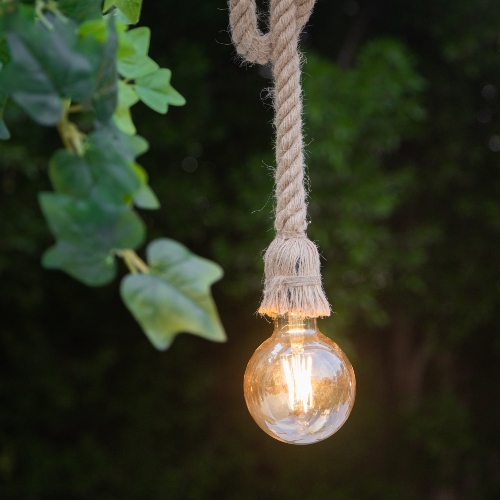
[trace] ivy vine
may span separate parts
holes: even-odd
[[[171,72],[149,57],[150,31],[147,27],[130,28],[139,21],[142,0],[98,0],[40,0],[26,2],[0,1],[0,139],[9,140],[10,133],[3,119],[5,106],[11,102],[23,109],[32,120],[41,125],[57,127],[64,148],[56,151],[49,160],[48,175],[54,191],[39,193],[39,204],[56,243],[43,254],[42,263],[45,268],[63,270],[74,278],[90,286],[105,286],[117,277],[117,257],[122,259],[130,272],[121,282],[121,294],[124,302],[156,348],[166,350],[177,333],[188,332],[216,341],[225,341],[225,335],[209,287],[222,277],[222,270],[217,264],[194,255],[180,243],[168,238],[157,239],[147,245],[145,262],[136,252],[146,239],[146,227],[134,208],[157,209],[161,204],[149,185],[147,172],[136,160],[149,149],[147,140],[138,135],[131,114],[131,107],[140,101],[158,113],[167,113],[169,106],[183,106],[186,100],[171,86]],[[82,131],[72,117],[84,114],[92,124],[89,130]]]

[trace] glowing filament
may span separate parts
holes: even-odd
[[[294,354],[282,356],[282,364],[288,388],[289,404],[291,410],[302,410],[305,414],[313,405],[313,398],[311,378],[312,370],[312,357],[310,354],[296,353]]]

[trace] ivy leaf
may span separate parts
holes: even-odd
[[[10,60],[10,54],[7,42],[5,35],[1,34],[3,35],[0,38],[0,63],[3,65],[9,62]]]
[[[56,192],[80,198],[85,198],[89,197],[94,183],[90,167],[84,158],[68,151],[64,149],[60,149],[54,153],[50,160],[49,164],[48,173],[52,186]]]
[[[134,196],[134,203],[138,208],[148,209],[152,210],[160,208],[160,204],[158,199],[156,195],[153,191],[148,184],[148,175],[144,168],[138,164],[134,162],[133,168],[141,182],[141,186]]]
[[[3,119],[3,115],[5,106],[7,100],[7,96],[4,91],[0,88],[0,140],[6,140],[10,139],[10,133]]]
[[[78,34],[81,36],[91,36],[98,41],[102,43],[106,41],[108,34],[106,19],[102,18],[95,20],[89,20],[82,23],[78,29]]]
[[[138,191],[134,196],[134,202],[135,206],[143,209],[154,210],[159,209],[161,205],[155,193],[148,184],[142,184]]]
[[[123,155],[121,151],[113,141],[111,133],[108,129],[102,129],[89,134],[84,155],[90,167],[93,177],[96,181],[96,190],[102,199],[112,203],[123,203],[134,195],[141,186],[141,180],[130,164]]]
[[[59,150],[52,157],[49,164],[49,176],[54,189],[59,193],[73,196],[79,198],[90,198],[99,199],[102,203],[118,205],[126,205],[138,193],[144,183],[142,172],[138,172],[124,156],[121,151],[114,142],[110,131],[106,129],[101,129],[90,134],[85,144],[85,150],[82,157],[65,150]]]
[[[158,209],[160,204],[155,194],[148,185],[148,174],[139,164],[133,162],[136,157],[148,150],[149,144],[145,139],[139,136],[127,136],[116,129],[105,127],[91,134],[84,145],[84,155],[80,156],[63,149],[57,151],[52,157],[49,163],[48,174],[53,187],[56,192],[80,198],[92,198],[99,199],[103,202],[115,204],[129,204],[132,200],[136,206],[145,209]]]
[[[64,15],[73,19],[79,22],[94,20],[102,18],[100,6],[101,6],[101,0],[58,0],[57,7]]]
[[[117,55],[119,60],[135,55],[135,50],[134,46],[132,42],[128,37],[127,31],[127,25],[116,21],[115,24],[118,36],[118,51]]]
[[[133,79],[153,73],[159,69],[159,66],[148,56],[148,52],[150,43],[150,29],[146,27],[140,27],[124,33],[124,38],[134,47],[134,52],[132,55],[122,58],[118,62],[118,70],[121,75],[126,78]]]
[[[0,140],[6,140],[10,139],[10,132],[2,118],[0,121]]]
[[[125,276],[121,284],[121,294],[124,301],[154,346],[158,349],[163,350],[168,348],[177,334],[187,332],[215,341],[226,341],[226,336],[210,292],[210,285],[221,278],[223,274],[222,269],[217,264],[193,254],[184,246],[173,240],[164,238],[153,241],[147,248],[147,259],[151,269],[150,274],[137,274]]]
[[[149,150],[149,145],[148,141],[141,136],[137,135],[132,136],[128,137],[128,145],[133,155],[134,159],[141,155],[145,153]]]
[[[113,16],[116,21],[127,26],[133,24],[130,20],[120,9],[116,8],[109,13],[109,15]]]
[[[139,98],[132,86],[121,81],[118,81],[118,104],[113,117],[113,121],[120,130],[126,134],[133,135],[136,133],[136,128],[132,120],[130,109],[131,106],[138,102]]]
[[[118,78],[117,71],[117,53],[118,39],[115,25],[112,19],[109,19],[107,23],[107,38],[103,47],[96,73],[96,89],[93,98],[93,105],[97,119],[103,122],[107,122],[112,116],[118,104],[118,89],[117,82]]]
[[[135,55],[118,61],[118,68],[120,75],[126,78],[133,79],[153,73],[159,69],[159,65],[148,56],[139,56]]]
[[[103,133],[104,133],[109,145],[113,147],[115,151],[123,157],[123,159],[129,163],[133,163],[138,156],[146,152],[149,148],[149,143],[143,137],[136,135],[131,136],[122,132],[114,123],[115,122],[111,121],[98,130]]]
[[[136,248],[143,242],[145,231],[144,224],[135,212],[125,206],[120,207],[100,204],[94,200],[84,200],[61,194],[49,193],[41,193],[39,197],[40,206],[50,228],[56,239],[56,244],[45,252],[42,261],[43,267],[63,270],[76,279],[90,286],[98,286],[108,283],[116,276],[116,266],[114,252],[129,248]]]
[[[136,24],[139,20],[142,4],[142,0],[115,0],[115,4],[131,22],[132,24]]]
[[[104,0],[102,11],[104,13],[108,12],[115,4],[115,0]]]
[[[135,90],[143,102],[151,108],[156,111],[163,114],[167,112],[169,104],[173,105],[180,106],[185,104],[185,99],[170,85],[171,71],[167,69],[160,69],[152,74],[136,79]]]
[[[147,27],[139,27],[128,31],[127,36],[134,46],[136,53],[143,56],[148,54],[150,44],[151,30]]]
[[[114,149],[128,162],[133,162],[137,157],[146,152],[149,148],[149,144],[147,140],[140,136],[136,135],[131,136],[122,132],[113,122],[109,122],[106,127],[100,130],[105,130],[107,135],[107,139]]]
[[[50,32],[41,25],[37,25],[19,16],[8,22],[7,37],[11,55],[11,60],[5,67],[0,75],[0,82],[9,94],[28,114],[32,119],[44,125],[54,125],[59,121],[62,110],[61,97],[84,101],[91,98],[96,85],[92,60],[99,56],[101,48],[99,43],[89,37],[82,39],[77,35],[77,25],[69,19],[64,22],[53,16],[47,16],[54,28]]]

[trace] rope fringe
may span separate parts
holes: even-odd
[[[270,28],[268,33],[262,33],[257,27],[257,13],[255,0],[229,0],[231,32],[237,52],[245,62],[262,64],[271,63],[273,68],[276,141],[276,155],[277,167],[275,173],[276,207],[275,228],[278,233],[264,255],[266,279],[263,300],[258,313],[274,316],[291,313],[306,317],[330,316],[330,308],[321,284],[319,253],[316,245],[304,235],[307,228],[307,215],[306,192],[304,185],[304,162],[302,124],[301,74],[298,46],[299,34],[311,15],[315,0],[270,0]]]

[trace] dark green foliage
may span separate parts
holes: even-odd
[[[101,19],[101,0],[58,0],[57,5],[62,14],[71,18],[80,23],[87,21]]]
[[[49,226],[57,241],[56,245],[52,247],[44,254],[43,261],[44,266],[63,270],[75,278],[90,286],[98,286],[111,282],[116,275],[116,264],[112,253],[125,249],[138,247],[144,241],[145,229],[140,218],[126,207],[107,204],[97,197],[82,200],[62,194],[42,193],[40,197],[41,208]]]
[[[54,125],[60,120],[62,112],[62,98],[84,101],[92,97],[96,89],[95,68],[101,49],[96,41],[89,37],[82,38],[77,35],[77,24],[70,20],[62,21],[54,16],[48,16],[47,20],[54,27],[50,31],[41,24],[36,25],[20,16],[10,17],[6,24],[6,34],[11,56],[11,61],[0,74],[0,84],[6,91],[30,116],[34,120],[43,125]]]
[[[6,6],[1,19],[2,37],[6,35],[10,58],[5,58],[6,65],[0,73],[0,139],[8,139],[10,134],[3,120],[3,109],[9,96],[32,118],[42,125],[56,125],[66,148],[55,153],[49,164],[49,177],[56,194],[44,193],[40,196],[41,209],[56,240],[56,245],[47,250],[42,261],[45,267],[62,270],[87,285],[100,286],[114,280],[117,271],[116,257],[122,257],[132,272],[149,273],[149,269],[133,251],[145,240],[145,226],[133,208],[133,204],[143,209],[158,209],[161,204],[149,185],[147,171],[133,160],[148,149],[148,143],[135,135],[136,129],[131,118],[130,107],[140,100],[164,115],[170,105],[184,105],[186,100],[170,85],[171,71],[158,66],[148,56],[150,32],[146,27],[127,32],[126,25],[118,21],[117,13],[137,23],[141,2],[117,2],[117,9],[102,17],[100,2],[89,1],[36,2],[34,9],[15,3]],[[175,287],[179,285],[178,296],[186,293],[178,281],[170,283],[171,293],[158,296],[143,291],[141,297],[126,301],[142,325],[159,324],[171,299],[169,319],[174,326],[163,325],[166,334],[151,335],[151,328],[145,326],[146,332],[158,348],[164,349],[172,342],[170,336],[193,326],[196,334],[223,341],[225,336],[210,295],[209,286],[215,279],[195,275],[190,278],[192,287],[199,278],[205,296],[176,312]],[[88,113],[92,117],[94,130],[86,136],[68,116],[75,111]],[[189,323],[186,318],[189,308],[196,309],[198,300],[207,311],[202,319]],[[118,75],[118,59],[122,59],[119,72],[128,80],[121,80]],[[135,276],[131,281],[148,280],[152,277]],[[218,267],[217,280],[222,275]],[[106,11],[113,6],[107,2]]]
[[[118,90],[117,75],[117,62],[116,57],[118,44],[118,40],[115,23],[109,18],[107,23],[102,19],[96,22],[104,24],[105,36],[105,45],[96,74],[96,88],[93,97],[93,102],[92,107],[94,108],[97,119],[102,122],[106,122],[110,120],[117,106],[117,94]]]
[[[359,12],[351,16],[353,2],[318,1],[303,43],[307,160],[311,189],[309,235],[321,245],[324,282],[336,315],[320,321],[320,329],[339,343],[353,361],[359,390],[352,415],[336,436],[311,447],[291,447],[272,440],[256,426],[246,410],[242,392],[243,371],[252,353],[271,333],[272,325],[254,316],[261,294],[262,251],[272,239],[272,111],[259,100],[270,83],[261,67],[239,67],[227,35],[227,10],[219,0],[177,2],[148,0],[140,21],[151,28],[150,57],[173,71],[174,83],[188,100],[186,108],[171,108],[166,118],[137,103],[133,110],[134,124],[151,145],[148,154],[140,157],[163,208],[142,213],[152,239],[171,236],[202,256],[219,262],[226,277],[215,285],[215,298],[230,341],[226,344],[209,343],[194,336],[179,335],[168,352],[157,353],[138,333],[138,327],[119,299],[114,286],[90,290],[64,275],[40,269],[39,258],[51,241],[35,199],[41,186],[48,191],[47,161],[61,143],[52,131],[31,124],[9,100],[4,117],[14,139],[0,146],[0,498],[13,499],[182,499],[495,500],[500,497],[498,466],[500,407],[495,388],[499,385],[500,263],[500,144],[500,54],[497,41],[500,13],[497,3],[487,0],[358,2]],[[145,145],[113,128],[113,142],[131,164]],[[82,130],[91,131],[92,113],[83,113],[78,122]]]
[[[2,89],[0,87],[0,139],[2,140],[6,140],[10,138],[10,133],[3,119],[4,108],[7,100],[7,96],[6,92]]]

